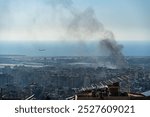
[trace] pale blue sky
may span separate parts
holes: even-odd
[[[116,40],[133,40],[137,41],[149,40],[150,38],[150,0],[73,0],[73,4],[65,0],[0,0],[0,40],[6,40],[8,41],[13,40],[17,40],[23,41],[27,40],[32,41],[30,40],[45,41],[62,41],[65,37],[66,41],[68,37],[64,34],[66,33],[64,28],[66,23],[70,21],[71,15],[67,9],[69,5],[73,6],[73,10],[77,10],[77,12],[83,12],[86,8],[90,7],[95,10],[95,15],[98,19],[104,26],[107,30],[111,30],[115,34]],[[64,3],[61,2],[64,1]]]
[[[70,38],[66,32],[66,27],[73,17],[72,13],[83,13],[88,8],[92,8],[95,12],[95,16],[99,22],[103,24],[106,30],[109,30],[113,32],[117,41],[124,46],[123,52],[127,55],[136,55],[134,56],[143,55],[150,55],[150,8],[150,0],[73,0],[73,3],[69,0],[0,0],[0,54],[16,54],[39,55],[52,55],[78,55],[78,51],[80,51],[80,45],[77,43],[73,43],[69,44],[70,40],[73,42],[76,40]],[[94,42],[90,44],[85,43],[86,48],[82,50],[87,52],[83,52],[88,55],[98,55],[98,52],[95,42]],[[48,51],[41,53],[37,50],[40,48],[44,48]],[[85,38],[82,40],[77,40],[82,42],[88,42],[89,39]],[[99,41],[99,38],[95,38],[95,41]],[[95,51],[95,53],[92,52]]]

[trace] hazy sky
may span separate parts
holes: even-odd
[[[92,8],[95,12],[95,17],[104,25],[105,29],[110,30],[114,33],[116,40],[124,41],[125,40],[140,41],[149,40],[150,38],[150,0],[73,0],[73,3],[69,0],[0,0],[0,41],[32,41],[57,41],[70,40],[67,34],[66,27],[73,17],[72,13],[79,13],[83,11],[88,8]]]
[[[108,36],[115,37],[118,43],[124,45],[123,52],[125,55],[146,56],[150,55],[150,4],[150,0],[0,0],[0,54],[13,54],[36,55],[58,56],[65,55],[101,55],[101,52],[99,50],[99,41],[105,37],[105,32],[113,32],[106,34]],[[40,53],[39,49],[45,49],[46,51]]]

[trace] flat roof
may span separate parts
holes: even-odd
[[[150,90],[148,91],[141,93],[146,96],[150,96]]]

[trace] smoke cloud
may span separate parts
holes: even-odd
[[[92,38],[97,38],[99,34],[97,33],[100,33],[104,31],[104,29],[103,25],[99,22],[95,16],[94,10],[91,8],[87,8],[86,10],[80,13],[76,13],[76,15],[73,15],[73,19],[70,22],[67,28],[68,34],[70,34],[70,36],[74,36],[72,37],[83,39],[83,40],[89,38],[87,39]]]
[[[100,48],[104,49],[102,50],[108,53],[110,57],[110,61],[114,64],[119,68],[127,67],[127,64],[125,59],[121,51],[123,47],[122,45],[117,44],[117,43],[114,39],[110,38],[106,38],[100,41]]]
[[[88,8],[84,11],[82,12],[78,12],[71,14],[73,15],[73,19],[70,22],[67,28],[67,34],[71,36],[69,37],[77,38],[83,41],[82,42],[83,44],[85,38],[86,39],[90,39],[94,38],[99,39],[99,50],[100,48],[102,52],[103,50],[105,54],[106,51],[106,55],[109,55],[110,60],[114,65],[115,63],[116,67],[121,68],[128,66],[127,65],[126,61],[123,55],[122,50],[123,46],[118,44],[116,40],[115,39],[113,32],[106,30],[102,23],[96,18],[94,10],[92,8]],[[73,2],[71,2],[72,4],[70,5],[73,5]],[[71,9],[71,6],[70,7]]]
[[[21,22],[18,23],[19,19],[17,19],[19,17],[17,13],[17,18],[15,16],[14,20],[11,14],[9,18],[5,18],[6,14],[9,16],[8,13],[2,13],[4,12],[4,8],[2,8],[1,9],[2,5],[0,5],[0,19],[1,17],[0,24],[0,31],[5,23],[5,27],[7,27],[7,22],[3,23],[2,19],[9,19],[13,19],[13,21],[9,27],[8,25],[8,29],[12,29],[13,31],[16,26],[16,24],[19,28],[23,26],[25,30],[30,32],[30,35],[34,35],[31,37],[36,38],[38,34],[34,32],[33,27],[35,27],[35,29],[40,29],[40,33],[43,31],[43,27],[46,28],[43,26],[47,25],[47,27],[52,27],[53,29],[57,27],[51,23],[53,20],[48,18],[43,12],[39,12],[39,9],[45,8],[45,11],[49,10],[49,6],[54,9],[55,13],[59,13],[55,11],[55,8],[59,10],[63,8],[63,10],[58,14],[60,19],[60,13],[63,18],[61,19],[65,19],[59,22],[62,22],[63,26],[57,26],[62,28],[65,32],[64,37],[62,38],[67,38],[72,39],[79,40],[80,44],[80,46],[85,46],[80,48],[86,48],[86,40],[88,39],[90,40],[99,39],[99,47],[100,51],[105,51],[102,53],[106,53],[112,60],[114,64],[118,67],[125,66],[126,62],[124,57],[122,53],[122,49],[123,47],[116,42],[114,34],[110,31],[108,31],[96,16],[94,9],[90,7],[86,9],[83,11],[79,11],[75,6],[72,0],[38,0],[35,2],[39,2],[38,7],[34,5],[35,9],[34,7],[35,12],[33,12],[29,19],[29,12],[24,12],[27,13],[23,15],[26,19],[22,22],[27,22],[27,24],[25,24]],[[24,1],[23,3],[19,0],[17,0],[16,4],[14,4],[14,2],[8,2],[10,0],[6,0],[8,1],[3,3],[3,7],[5,4],[5,10],[6,10],[8,3],[10,3],[14,5],[14,6],[20,3],[22,3],[22,7],[24,3],[28,4]],[[69,19],[66,14],[62,14],[65,12],[61,12],[65,9],[69,14]],[[40,8],[41,3],[48,6],[46,8],[44,7]],[[18,11],[20,7],[16,9],[13,7],[11,7],[17,11]],[[20,16],[21,18],[22,14],[20,11]],[[10,8],[11,13],[14,13],[13,12]],[[8,20],[9,23],[12,20]],[[60,30],[59,34],[62,33]],[[41,22],[41,21],[45,21],[46,22]],[[57,24],[59,23],[55,23],[53,24]],[[46,35],[45,33],[42,35]],[[58,19],[59,18],[55,19],[58,20]],[[46,30],[44,30],[44,31],[48,31]],[[83,51],[86,52],[86,51],[87,50]]]

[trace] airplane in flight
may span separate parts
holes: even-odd
[[[46,51],[46,49],[39,49],[39,51]]]

